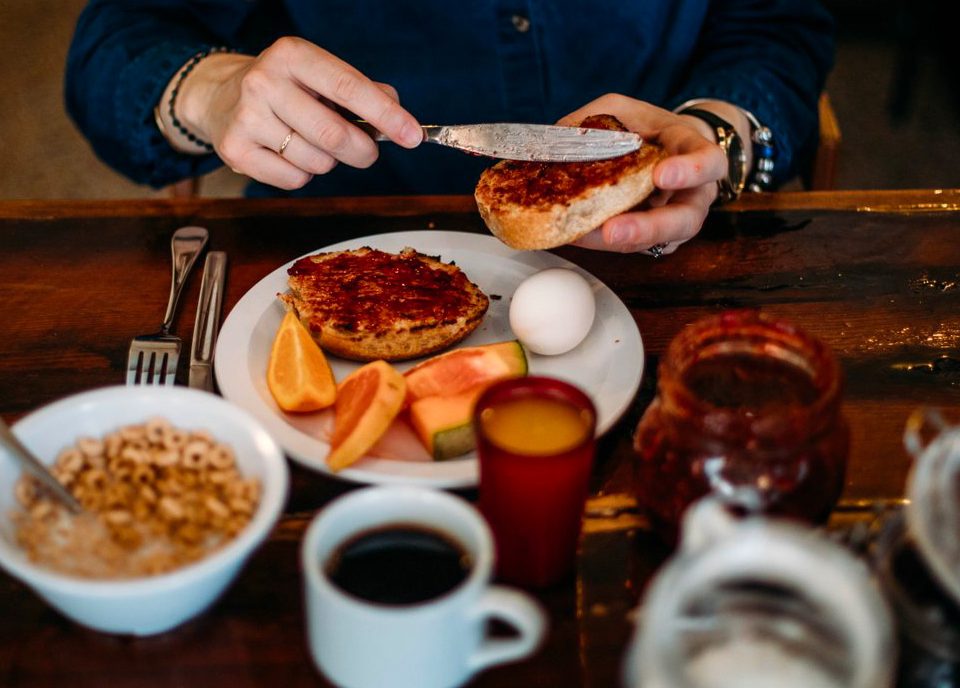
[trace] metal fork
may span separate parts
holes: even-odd
[[[171,240],[172,268],[170,292],[165,315],[159,333],[139,335],[132,339],[128,354],[126,383],[130,385],[137,384],[174,384],[182,341],[178,336],[171,334],[170,330],[181,291],[192,268],[208,240],[208,232],[205,228],[190,226],[177,229]]]

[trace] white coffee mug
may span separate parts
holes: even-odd
[[[546,616],[530,595],[490,583],[494,561],[492,536],[484,519],[475,508],[461,498],[436,490],[412,487],[384,486],[361,489],[338,498],[316,516],[308,529],[301,548],[301,564],[304,572],[308,642],[316,666],[334,683],[351,688],[391,686],[395,688],[444,688],[461,684],[486,667],[522,658],[534,652],[545,634]],[[329,578],[325,566],[340,546],[360,534],[392,525],[417,526],[441,533],[460,545],[473,563],[464,580],[448,592],[419,603],[404,605],[386,605],[364,600],[343,590]],[[504,621],[518,632],[514,637],[493,639],[486,637],[486,627],[491,618]]]

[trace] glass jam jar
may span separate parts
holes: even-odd
[[[749,512],[766,512],[792,516],[810,522],[825,522],[842,491],[849,447],[849,428],[841,413],[841,376],[838,362],[826,345],[787,322],[770,318],[756,310],[735,310],[708,317],[689,325],[670,343],[658,371],[658,394],[641,418],[634,437],[635,463],[635,497],[652,524],[667,541],[674,541],[681,513],[696,499],[711,492]]]
[[[901,645],[898,686],[905,688],[960,688],[960,426],[950,426],[936,409],[920,409],[910,417],[904,436],[905,448],[916,458],[906,485],[907,502],[902,511],[888,520],[872,551],[876,574],[895,612]]]
[[[637,624],[625,654],[622,683],[629,688],[889,688],[892,684],[897,654],[890,611],[862,561],[820,531],[792,521],[759,515],[737,517],[713,495],[700,500],[684,513],[681,545],[650,582],[640,607]]]

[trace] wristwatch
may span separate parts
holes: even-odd
[[[677,114],[693,116],[703,120],[713,128],[717,139],[717,143],[726,155],[728,162],[728,171],[726,177],[718,180],[718,202],[722,204],[737,199],[743,190],[748,176],[746,152],[741,138],[733,125],[712,112],[702,109],[691,107],[679,111]]]

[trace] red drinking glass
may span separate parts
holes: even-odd
[[[486,390],[475,405],[474,422],[479,460],[479,508],[490,524],[496,544],[498,577],[507,582],[530,587],[542,587],[558,581],[571,571],[575,561],[584,504],[587,497],[595,447],[596,411],[589,397],[576,387],[556,379],[533,376],[502,381]]]

